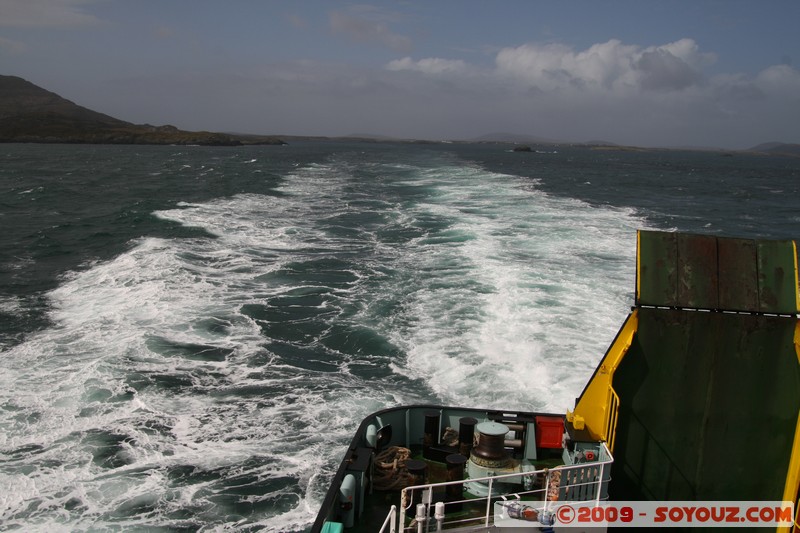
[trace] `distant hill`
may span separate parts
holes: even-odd
[[[500,132],[495,132],[468,139],[472,142],[498,142],[509,143],[532,144],[570,144],[562,141],[529,135]]]
[[[590,140],[579,144],[590,146],[603,147],[616,147],[621,145],[608,141],[600,140]]]
[[[767,143],[763,143],[749,149],[748,151],[760,152],[775,155],[779,155],[800,156],[800,144],[790,144],[778,142],[769,142]]]
[[[164,126],[138,125],[123,121],[78,105],[19,77],[0,75],[0,142],[70,143],[117,144],[179,144],[218,145],[223,146],[249,144],[285,144],[275,137],[184,131],[169,125]]]
[[[340,137],[346,139],[362,140],[373,141],[384,141],[389,142],[400,141],[401,139],[389,136],[376,134],[366,133],[353,133]]]

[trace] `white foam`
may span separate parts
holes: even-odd
[[[24,307],[24,304],[22,299],[16,296],[4,296],[0,295],[0,312],[8,314],[16,314],[22,311]]]
[[[342,157],[330,163],[311,165],[286,176],[278,196],[243,194],[206,203],[182,203],[156,216],[205,230],[214,237],[179,239],[142,238],[123,255],[69,276],[49,297],[54,326],[3,352],[0,379],[0,449],[5,466],[0,475],[6,494],[0,498],[0,521],[20,527],[103,529],[112,515],[116,526],[132,528],[186,526],[189,519],[170,518],[174,512],[194,513],[210,529],[257,523],[269,531],[293,531],[309,526],[351,433],[362,417],[389,404],[424,402],[563,410],[579,391],[625,315],[632,283],[633,227],[642,224],[632,213],[544,195],[527,179],[488,173],[476,168],[370,164],[371,181],[360,182],[353,172],[369,162]],[[302,366],[273,351],[262,326],[271,324],[243,313],[245,306],[267,306],[272,298],[322,293],[325,299],[307,308],[326,322],[320,332],[300,341],[281,341]],[[335,327],[376,333],[400,348],[393,358],[358,346],[351,351],[325,346],[322,338]],[[343,281],[326,287],[324,279],[274,281],[270,276],[304,262],[336,259]],[[220,502],[239,478],[264,490],[240,500],[262,508],[253,516],[239,516]],[[429,195],[423,203],[397,197],[392,187],[415,188]],[[376,369],[373,377],[359,377],[358,365]],[[187,466],[189,481],[169,477]],[[385,232],[409,236],[392,240],[379,237]],[[290,502],[268,511],[281,497]],[[103,442],[119,438],[115,447]]]
[[[427,381],[446,403],[474,403],[501,408],[522,408],[562,412],[573,403],[625,316],[633,282],[634,229],[643,224],[631,211],[592,206],[576,200],[552,197],[532,189],[526,179],[459,167],[441,169],[428,176],[429,183],[436,183],[436,193],[430,203],[416,207],[420,217],[427,213],[453,220],[452,228],[471,238],[444,245],[431,245],[431,235],[419,240],[408,254],[420,273],[411,283],[424,287],[409,294],[404,304],[407,312],[395,322],[395,341],[408,352],[408,363],[396,370]]]
[[[204,229],[218,237],[175,240],[143,238],[128,253],[70,276],[50,296],[54,327],[3,353],[4,371],[0,377],[0,397],[7,408],[0,413],[0,450],[9,458],[0,481],[10,494],[0,502],[0,516],[7,524],[23,526],[32,522],[57,529],[67,520],[75,527],[94,527],[110,515],[132,515],[114,522],[136,528],[176,523],[165,517],[175,509],[216,506],[215,496],[227,490],[221,481],[174,484],[164,477],[169,469],[188,464],[199,471],[222,470],[227,478],[245,473],[240,466],[254,460],[253,475],[261,480],[295,478],[298,504],[289,511],[256,515],[281,531],[304,526],[312,520],[343,446],[361,416],[406,397],[380,388],[364,391],[364,382],[343,369],[342,374],[315,373],[277,361],[263,347],[265,339],[258,324],[241,312],[242,307],[299,287],[264,285],[259,279],[312,249],[326,248],[332,254],[348,243],[326,242],[326,233],[311,222],[314,209],[306,197],[326,189],[335,196],[339,182],[322,178],[311,190],[302,178],[289,200],[259,195],[243,195],[204,204],[185,204],[157,215]],[[151,350],[153,339],[176,346],[198,345],[227,354],[223,360],[197,360]],[[92,456],[116,435],[122,440],[107,458]],[[203,518],[209,526],[228,520],[224,510]],[[225,326],[214,330],[201,326],[209,321]],[[71,499],[79,511],[70,512],[64,508]],[[308,177],[325,172],[325,168],[311,168]],[[136,514],[135,509],[155,507],[150,513]],[[158,379],[173,380],[159,387]]]

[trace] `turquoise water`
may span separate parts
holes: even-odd
[[[636,228],[670,229],[738,236],[785,238],[800,236],[800,159],[688,152],[629,152],[547,147],[532,153],[510,153],[505,146],[300,143],[288,146],[231,148],[5,145],[0,148],[0,428],[0,524],[3,529],[62,531],[302,531],[309,527],[353,429],[367,413],[393,404],[426,402],[562,412],[570,407],[618,329],[632,301]]]

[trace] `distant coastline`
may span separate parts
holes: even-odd
[[[231,134],[203,131],[186,131],[170,125],[159,126],[132,124],[80,106],[21,78],[13,76],[0,76],[0,142],[7,143],[115,144],[187,145],[226,146],[257,145],[280,145],[286,142],[273,136]]]
[[[440,142],[495,144],[517,146],[582,146],[593,150],[616,151],[690,150],[719,152],[726,156],[735,153],[754,153],[783,156],[800,157],[800,144],[773,142],[760,144],[747,150],[730,150],[694,147],[652,148],[619,145],[604,141],[593,141],[580,143],[507,133],[494,133],[471,139],[440,141],[416,139],[401,139],[375,135],[361,134],[338,137],[312,136],[278,136],[182,130],[172,125],[133,124],[80,106],[19,77],[0,75],[0,143],[118,144],[145,145],[191,145],[214,146],[283,145],[293,141],[312,141],[435,144]],[[517,152],[531,151],[517,148]]]

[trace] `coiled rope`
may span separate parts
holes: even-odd
[[[392,446],[378,453],[375,458],[375,469],[373,473],[373,486],[375,490],[384,491],[398,490],[416,484],[416,477],[409,473],[406,467],[406,464],[411,455],[411,451],[407,448],[396,446]]]

